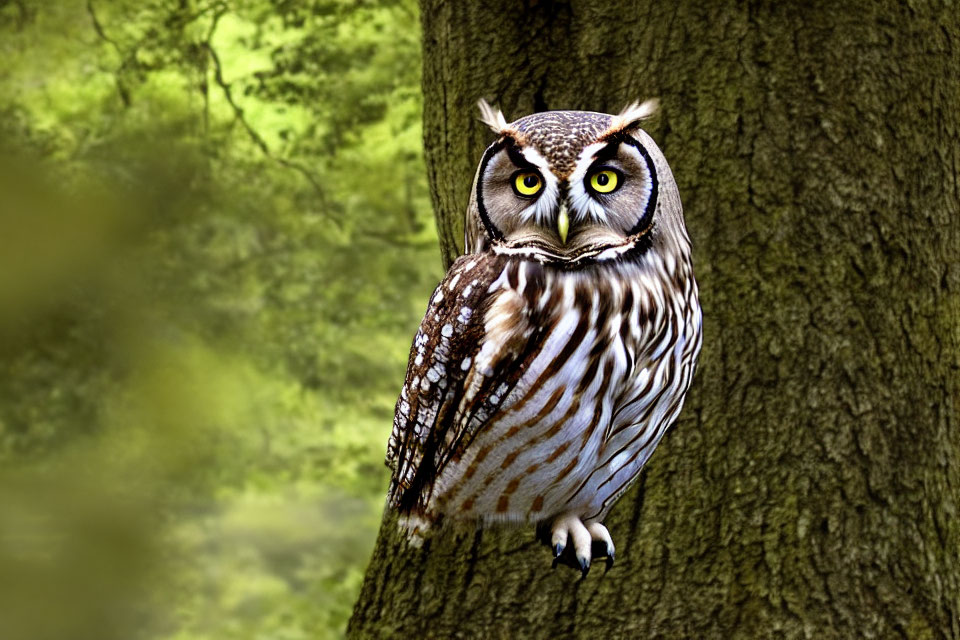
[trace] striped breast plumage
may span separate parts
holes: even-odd
[[[651,252],[573,270],[489,251],[459,258],[435,292],[412,348],[406,381],[399,399],[387,459],[394,472],[389,501],[403,513],[408,529],[425,529],[441,517],[487,521],[537,522],[572,512],[585,522],[602,519],[618,496],[630,485],[680,410],[700,343],[700,314],[695,283],[685,264],[664,264]]]

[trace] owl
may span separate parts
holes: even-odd
[[[677,419],[692,378],[701,343],[701,313],[678,189],[663,153],[639,125],[657,109],[655,101],[632,105],[618,115],[579,111],[536,112],[508,124],[502,114],[481,101],[482,119],[497,135],[480,159],[467,212],[464,255],[455,261],[433,294],[411,349],[405,382],[398,400],[386,460],[393,473],[387,503],[400,512],[399,525],[415,540],[442,521],[471,521],[479,524],[528,523],[546,532],[555,557],[563,554],[586,574],[594,548],[612,564],[615,546],[603,522],[615,501],[632,485],[669,426]]]

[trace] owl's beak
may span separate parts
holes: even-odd
[[[566,203],[561,204],[557,220],[557,229],[562,243],[565,245],[569,228],[569,218]]]

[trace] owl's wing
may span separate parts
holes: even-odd
[[[506,260],[490,253],[464,255],[454,263],[434,293],[411,349],[405,382],[396,406],[393,430],[388,445],[386,464],[394,470],[388,496],[390,505],[404,511],[424,511],[435,480],[451,458],[458,455],[497,408],[520,376],[527,346],[518,343],[514,348],[498,349],[495,360],[481,372],[477,370],[477,361],[486,339],[484,320],[487,310],[502,290],[496,283],[505,276]]]

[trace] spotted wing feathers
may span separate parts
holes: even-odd
[[[490,393],[488,387],[516,377],[509,372],[509,362],[497,364],[497,375],[485,376],[477,371],[476,361],[484,342],[484,316],[497,290],[490,291],[503,271],[504,260],[491,254],[463,256],[455,262],[433,294],[426,313],[412,345],[405,382],[396,406],[393,431],[389,440],[386,461],[393,473],[389,494],[389,504],[403,511],[423,512],[430,497],[433,483],[449,460],[466,446],[476,430],[484,424],[505,394]]]

